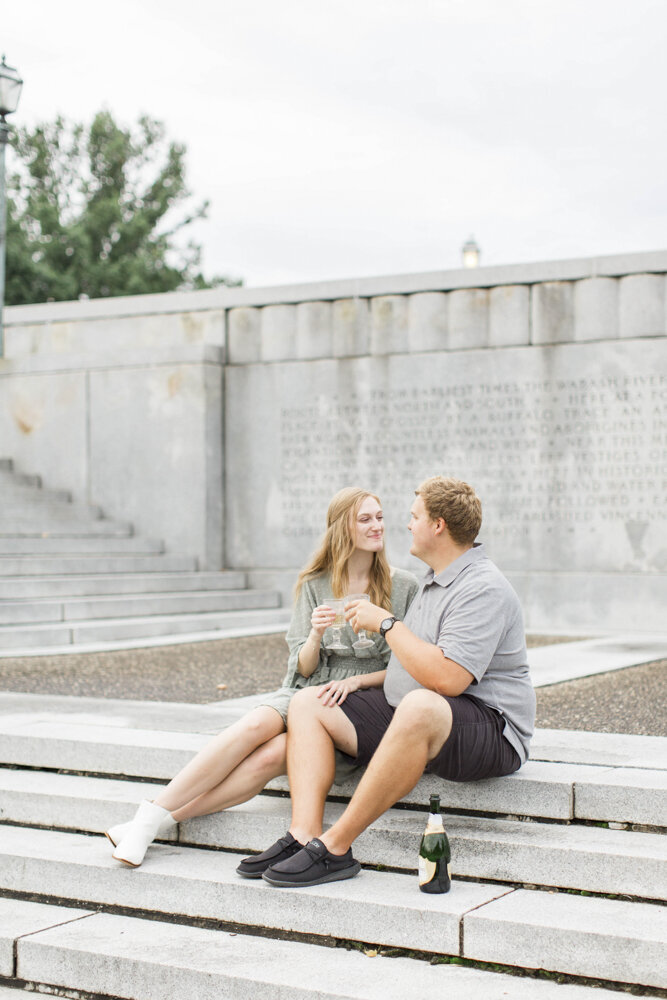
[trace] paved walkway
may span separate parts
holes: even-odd
[[[137,702],[136,714],[147,714],[146,702],[151,702],[150,716],[160,717],[159,704],[164,703],[164,713],[187,720],[187,705],[210,705],[232,715],[247,709],[246,697],[280,686],[287,656],[283,634],[227,638],[213,641],[101,652],[5,658],[0,660],[0,690],[40,695],[27,701],[35,707],[58,704],[63,709],[63,696],[79,698],[77,711],[84,711],[85,698],[116,700],[129,710],[129,701]],[[530,649],[530,661],[538,698],[537,724],[541,727],[660,736],[667,736],[667,636],[638,634],[575,641],[551,640]],[[212,711],[213,727],[220,724],[221,715]],[[100,710],[98,701],[90,704],[91,715]]]

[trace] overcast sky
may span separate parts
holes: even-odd
[[[3,11],[1,50],[25,80],[19,111],[9,120],[30,126],[61,114],[86,123],[103,107],[128,126],[143,112],[165,121],[170,138],[186,143],[190,187],[198,198],[211,200],[209,220],[197,226],[205,273],[235,273],[252,286],[458,268],[462,242],[473,233],[481,247],[485,265],[667,248],[666,132],[667,0],[284,0],[113,0],[22,0]]]

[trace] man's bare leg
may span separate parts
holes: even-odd
[[[356,732],[352,724],[339,707],[323,706],[315,688],[308,688],[296,695],[291,702],[288,719],[287,764],[292,802],[292,820],[289,833],[303,845],[321,834],[325,801],[335,775],[335,747],[355,757],[357,750]]]
[[[453,716],[448,702],[433,691],[417,690],[408,694],[399,705],[385,734],[346,809],[337,822],[320,838],[332,854],[342,855],[350,848],[354,840],[375,820],[418,783],[428,762],[436,756],[450,735]]]

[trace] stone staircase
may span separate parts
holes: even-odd
[[[153,845],[142,867],[134,871],[115,863],[101,830],[132,815],[137,803],[175,773],[208,738],[253,703],[253,699],[199,706],[0,694],[0,997],[13,997],[23,988],[51,994],[157,1000],[173,998],[394,998],[419,997],[434,990],[452,999],[609,1000],[631,984],[634,996],[667,996],[667,739],[539,730],[531,760],[514,776],[464,786],[429,778],[360,837],[354,849],[365,870],[354,880],[298,891],[243,880],[234,873],[240,854],[262,849],[284,832],[289,816],[286,780],[278,779],[266,793],[225,813],[180,824],[177,841]],[[430,791],[441,792],[452,849],[453,888],[448,895],[426,896],[417,891],[416,856]],[[348,782],[327,803],[327,822],[335,820],[354,786]]]
[[[198,572],[195,558],[165,553],[163,542],[134,536],[131,525],[105,519],[99,507],[74,503],[67,492],[44,489],[36,476],[20,475],[9,459],[0,460],[0,653],[10,651],[15,655],[40,649],[135,641],[157,636],[186,635],[225,629],[284,627],[289,611],[281,607],[278,592],[247,589],[243,572]]]

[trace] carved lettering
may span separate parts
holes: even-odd
[[[320,533],[313,514],[329,496],[331,482],[376,483],[386,503],[390,498],[406,509],[414,484],[424,476],[440,472],[465,478],[477,488],[500,533],[520,532],[527,525],[589,525],[593,522],[650,522],[664,518],[664,497],[659,503],[667,462],[667,375],[644,373],[614,376],[465,382],[454,385],[429,384],[419,387],[352,391],[285,406],[280,411],[281,484],[287,533],[297,537]]]

